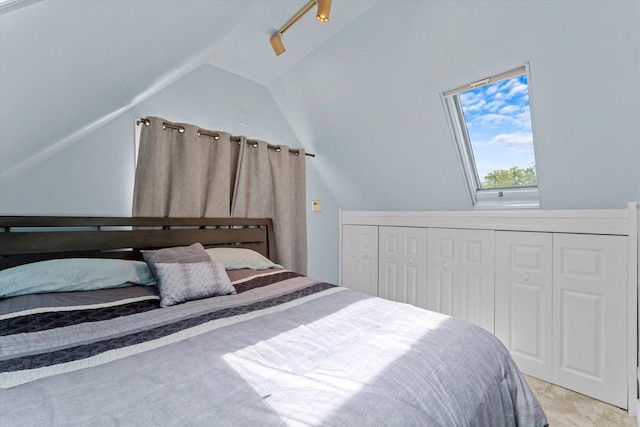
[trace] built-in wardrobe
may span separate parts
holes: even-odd
[[[472,322],[494,334],[505,344],[523,372],[629,410],[634,414],[637,397],[637,207],[634,201],[625,209],[589,210],[542,210],[447,212],[340,212],[340,284],[372,295],[418,306]]]

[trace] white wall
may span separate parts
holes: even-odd
[[[171,121],[192,123],[208,129],[228,131],[235,135],[243,135],[293,147],[302,147],[266,88],[229,72],[208,65],[204,65],[156,94],[17,178],[0,182],[0,214],[16,214],[131,215],[134,174],[134,122],[136,117],[159,116]],[[309,242],[309,276],[337,283],[337,254],[333,257],[323,257],[317,248],[337,247],[337,229],[331,229],[325,224],[334,213],[337,219],[337,206],[331,195],[314,170],[314,159],[307,158],[307,200],[321,200],[325,209],[321,212],[308,212]],[[247,127],[240,124],[241,115],[248,117]]]

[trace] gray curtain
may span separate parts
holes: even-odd
[[[134,188],[133,203],[133,216],[163,217],[229,217],[239,150],[239,145],[230,142],[230,133],[218,132],[220,139],[216,141],[210,136],[198,136],[198,127],[192,125],[172,123],[184,129],[184,132],[170,128],[163,129],[163,123],[171,123],[159,118],[149,118],[150,125],[141,124],[142,128]]]
[[[232,217],[273,217],[276,242],[277,262],[288,268],[301,274],[307,274],[306,204],[305,158],[303,149],[296,154],[290,153],[288,147],[284,145],[278,150],[268,148],[268,144],[263,141],[257,141],[251,144],[242,144],[239,165],[232,206]]]
[[[198,136],[199,128],[193,125],[172,123],[160,118],[149,118],[150,125],[142,124],[139,153],[134,186],[133,207],[133,216],[168,217],[239,217],[250,218],[267,217],[273,219],[276,249],[275,262],[301,274],[307,274],[305,153],[301,149],[297,155],[289,152],[288,147],[282,146],[280,150],[271,149],[266,142],[260,141],[248,145],[243,136],[240,143],[231,142],[229,133],[214,131],[221,136],[218,141],[207,135]],[[164,129],[163,122],[182,127],[184,132],[168,127]]]

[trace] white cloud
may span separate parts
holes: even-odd
[[[465,92],[459,95],[468,127],[502,128],[503,133],[513,130],[530,131],[531,127],[527,85],[520,82],[518,77],[490,85],[480,89]]]
[[[532,125],[531,122],[531,118],[530,109],[527,105],[527,107],[522,110],[522,111],[515,115],[515,120],[517,120],[521,128],[531,129]]]
[[[513,119],[509,116],[498,114],[485,114],[480,116],[479,116],[474,120],[474,124],[478,124],[482,126],[495,127],[502,126],[508,123],[512,123]]]
[[[498,90],[498,85],[489,85],[485,91],[485,94],[488,95],[494,95]]]
[[[506,126],[508,126],[513,129],[530,129],[530,121],[527,127],[527,117],[523,112],[515,116],[512,114],[505,114],[489,113],[487,114],[480,114],[474,117],[471,121],[467,120],[467,123],[487,128],[496,128]]]
[[[495,112],[502,107],[505,103],[506,102],[500,99],[494,99],[494,100],[488,103],[487,105],[487,109],[492,112]]]
[[[467,92],[460,95],[461,102],[463,106],[464,112],[471,112],[480,111],[486,108],[486,102],[483,95],[480,93],[471,93]]]
[[[487,108],[487,104],[485,100],[481,99],[474,103],[468,103],[464,104],[463,109],[466,112],[476,112],[484,110]]]
[[[516,112],[521,110],[521,106],[510,104],[512,105],[507,105],[501,108],[500,107],[499,113],[501,114],[510,115]]]
[[[521,153],[533,153],[533,137],[531,132],[517,132],[516,133],[504,134],[498,134],[493,139],[488,142],[488,145],[498,145],[505,148],[517,151]]]
[[[506,92],[506,90],[510,89],[519,84],[521,84],[520,83],[517,77],[516,77],[506,80],[498,85],[501,92]]]
[[[517,95],[521,94],[528,93],[527,85],[520,83],[518,83],[518,84],[512,87],[509,91],[506,97],[510,99]]]

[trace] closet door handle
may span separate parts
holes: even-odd
[[[526,272],[523,276],[523,280],[526,282],[527,282],[531,279],[530,278],[529,274],[526,274]]]
[[[411,257],[408,261],[409,264],[412,265],[413,265],[413,260]]]
[[[448,267],[448,263],[446,262],[442,262],[442,268],[446,270]]]

